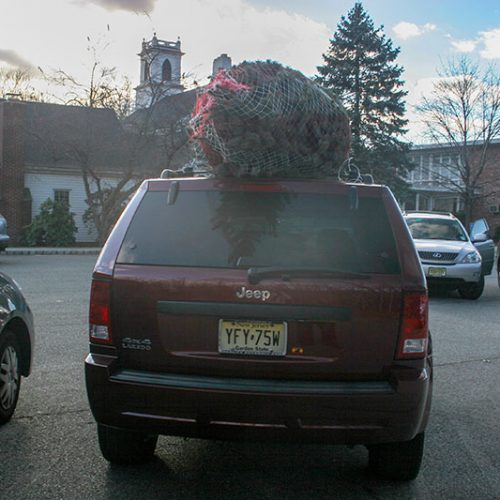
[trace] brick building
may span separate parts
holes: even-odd
[[[12,244],[19,244],[23,228],[39,213],[40,205],[48,198],[66,201],[74,214],[77,227],[76,241],[82,243],[96,242],[95,230],[84,223],[83,216],[88,207],[83,175],[84,169],[91,180],[94,173],[101,183],[111,187],[126,176],[136,180],[159,175],[163,168],[179,168],[191,158],[185,133],[179,133],[178,127],[189,114],[195,101],[195,91],[165,97],[150,110],[139,110],[128,118],[124,123],[120,123],[112,110],[31,102],[0,100],[0,211],[8,221]]]
[[[120,176],[120,166],[123,161],[119,146],[123,140],[120,126],[113,111],[43,103],[0,100],[0,212],[7,218],[12,244],[19,243],[23,229],[39,211],[40,205],[48,198],[66,201],[74,213],[77,227],[77,242],[93,242],[96,234],[84,224],[82,216],[87,207],[85,202],[86,196],[82,178],[82,165],[85,161],[111,183]]]
[[[23,118],[21,110],[16,106],[9,103],[0,101],[0,211],[7,219],[10,227],[11,239],[16,241],[20,234],[20,228],[30,220],[31,207],[24,198],[24,171],[17,167],[23,163],[23,140],[19,132]]]
[[[415,166],[408,179],[413,191],[412,195],[405,199],[402,203],[403,208],[409,210],[420,210],[449,211],[459,215],[463,212],[464,204],[460,192],[462,183],[458,170],[461,164],[461,156],[456,149],[434,144],[415,145],[410,153]],[[496,230],[500,231],[500,139],[496,139],[490,145],[487,152],[486,164],[477,184],[476,197],[473,208],[472,217],[477,218],[483,217],[487,220],[493,235]],[[481,144],[475,147],[471,146],[469,152],[472,163],[481,153]]]

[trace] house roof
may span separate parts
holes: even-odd
[[[161,158],[153,141],[143,141],[132,129],[128,130],[122,126],[113,110],[46,103],[19,101],[1,101],[0,105],[11,107],[19,118],[17,133],[23,137],[23,154],[25,167],[35,171],[48,171],[55,173],[81,172],[82,166],[86,165],[101,175],[119,176],[124,172],[134,171],[134,177],[148,177],[161,171]],[[4,122],[4,127],[10,125]]]
[[[185,118],[190,116],[195,105],[198,89],[193,89],[187,91],[165,97],[158,101],[155,105],[150,108],[138,110],[125,119],[125,126],[129,126],[139,127],[144,125],[155,130],[162,129]]]
[[[88,161],[90,166],[97,167],[107,170],[119,170],[125,158],[121,151],[120,145],[123,141],[123,132],[113,110],[43,103],[21,103],[23,114],[24,157],[26,163],[34,166],[39,165],[74,165],[79,170],[82,161]]]
[[[411,148],[410,152],[425,150],[443,150],[456,149],[457,146],[450,143],[427,143],[425,144],[414,144]],[[473,141],[471,140],[469,144],[470,147],[477,147],[482,145],[485,143],[482,141]],[[500,145],[500,137],[491,140],[489,145],[496,146]]]
[[[164,168],[177,169],[184,165],[192,159],[193,153],[188,142],[187,125],[196,101],[197,89],[184,92],[164,97],[150,108],[138,110],[124,120],[124,128],[131,134],[143,134],[149,137],[150,147],[143,149],[143,162],[154,167],[158,175]]]
[[[55,173],[79,173],[84,165],[102,174],[119,175],[123,172],[133,170],[136,177],[147,177],[158,175],[163,168],[178,168],[191,159],[192,155],[187,144],[187,135],[184,130],[196,101],[197,90],[191,90],[163,98],[153,108],[137,110],[121,123],[113,110],[47,103],[23,101],[0,101],[0,106],[13,107],[20,118],[18,131],[23,137],[23,153],[25,167],[31,170]]]

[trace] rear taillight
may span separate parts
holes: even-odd
[[[396,357],[396,359],[410,359],[421,358],[426,355],[428,343],[428,298],[427,293],[408,293],[403,296],[403,313]]]
[[[94,279],[91,286],[89,320],[89,329],[90,341],[109,344],[112,340],[111,334],[110,313],[111,282],[107,281]]]

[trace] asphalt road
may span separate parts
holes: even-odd
[[[500,497],[500,293],[494,277],[488,277],[484,295],[477,301],[465,301],[454,295],[432,296],[430,318],[435,354],[435,385],[432,415],[428,429],[423,467],[418,479],[408,484],[379,481],[366,473],[367,451],[362,447],[304,446],[230,443],[160,437],[156,461],[136,468],[111,466],[102,458],[97,445],[95,425],[87,405],[83,374],[83,361],[87,351],[86,325],[90,276],[95,256],[12,256],[0,255],[0,270],[10,274],[21,286],[34,312],[37,340],[33,374],[24,380],[17,412],[10,423],[0,428],[0,499],[204,499],[261,499],[302,498],[397,499],[491,499]]]

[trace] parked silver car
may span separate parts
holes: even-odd
[[[491,273],[494,260],[494,243],[489,237],[487,223],[482,218],[471,225],[471,237],[467,232],[461,222],[451,214],[444,214],[433,212],[412,212],[405,214],[405,219],[412,235],[429,285],[457,289],[463,298],[474,300],[480,297],[484,288],[484,276]]]
[[[11,278],[0,272],[0,425],[6,423],[12,416],[15,410],[20,392],[21,378],[30,375],[33,355],[34,331],[32,313],[19,287]]]
[[[7,222],[5,218],[0,214],[0,252],[5,250],[7,247],[10,240],[10,238],[7,231]]]

